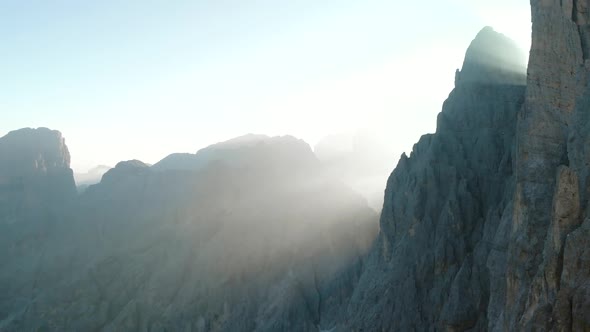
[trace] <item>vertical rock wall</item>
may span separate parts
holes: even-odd
[[[575,295],[587,286],[588,279],[578,274],[590,268],[587,261],[583,264],[579,261],[585,252],[583,247],[588,245],[590,238],[585,238],[579,226],[583,221],[588,198],[586,186],[588,166],[586,149],[589,105],[586,101],[588,69],[586,64],[589,54],[588,1],[544,1],[531,1],[533,27],[525,106],[520,116],[518,127],[516,192],[514,203],[514,217],[511,230],[506,275],[507,288],[503,318],[495,329],[550,330],[577,330],[573,324],[573,320],[582,318],[573,316]],[[573,238],[584,243],[581,247],[573,248],[569,245]],[[574,251],[577,257],[569,257]],[[578,265],[571,265],[575,260]],[[582,301],[578,295],[577,301]]]

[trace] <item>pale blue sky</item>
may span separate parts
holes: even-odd
[[[250,132],[274,135],[292,134],[314,144],[324,135],[346,131],[366,130],[376,133],[395,155],[408,150],[421,134],[434,130],[436,114],[453,86],[454,72],[461,64],[464,51],[477,32],[487,24],[511,36],[527,49],[530,35],[529,0],[439,0],[435,1],[345,0],[252,1],[242,0],[160,1],[0,0],[0,136],[15,128],[44,126],[62,131],[72,154],[72,167],[80,172],[98,164],[114,165],[118,160],[137,159],[152,163],[173,152],[193,152],[206,145]]]

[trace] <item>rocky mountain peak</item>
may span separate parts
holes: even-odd
[[[222,163],[235,168],[251,168],[270,167],[287,171],[292,168],[301,166],[310,167],[316,167],[319,163],[310,146],[304,141],[291,136],[281,136],[271,137],[263,135],[248,134],[222,142],[214,144],[200,150],[196,154],[184,153],[171,154],[151,167],[156,171],[179,170],[200,170],[212,163]]]
[[[48,215],[57,215],[64,204],[74,198],[76,194],[76,189],[72,171],[70,167],[70,155],[61,132],[45,128],[26,128],[12,131],[0,139],[0,225],[4,222],[13,223],[21,223],[30,222],[35,225],[44,224]]]
[[[18,130],[12,131],[0,139],[0,174],[4,176],[21,176],[37,174],[44,174],[57,172],[69,169],[70,165],[70,154],[66,145],[65,140],[60,132],[46,128],[26,128]]]
[[[149,165],[138,160],[120,161],[115,167],[107,171],[103,176],[101,182],[112,182],[146,173],[150,171],[150,167]]]
[[[514,41],[501,33],[496,32],[493,28],[488,26],[482,29],[471,43],[466,53],[461,71],[457,70],[455,82],[456,85],[467,83],[485,83],[518,85],[526,85],[526,57],[524,51],[520,49]]]

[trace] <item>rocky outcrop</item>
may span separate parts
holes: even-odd
[[[112,169],[108,170],[103,176],[100,183],[110,184],[108,183],[116,183],[120,181],[124,181],[131,178],[141,176],[150,172],[150,166],[138,160],[121,161]]]
[[[0,226],[20,222],[46,220],[48,216],[63,210],[65,204],[74,198],[76,194],[72,171],[69,166],[70,156],[61,133],[44,128],[32,129],[28,128],[11,132],[0,139]]]
[[[20,198],[23,202],[40,203],[45,203],[49,204],[70,198],[75,195],[75,185],[73,179],[72,171],[69,166],[70,162],[70,156],[61,133],[44,128],[32,129],[28,128],[10,132],[0,139],[0,192],[4,188],[3,200],[9,199],[6,195],[14,195],[17,191],[24,195]]]
[[[467,52],[464,68],[459,72],[457,85],[445,103],[438,117],[436,133],[421,137],[409,157],[403,155],[388,181],[380,223],[381,232],[350,301],[347,314],[343,320],[342,330],[371,331],[485,330],[489,324],[488,309],[491,298],[491,281],[495,276],[486,263],[491,251],[495,249],[494,240],[497,234],[504,233],[509,221],[502,217],[511,209],[511,197],[514,181],[513,158],[517,115],[524,102],[525,86],[517,83],[525,80],[525,66],[516,69],[497,59],[490,53],[497,48],[510,54],[518,54],[517,48],[506,50],[506,45],[513,45],[504,36],[485,28],[474,40]],[[489,59],[484,62],[473,62],[479,59]]]
[[[533,35],[529,66],[529,75],[525,107],[519,119],[518,130],[517,178],[514,217],[510,242],[506,275],[507,293],[503,318],[494,327],[499,330],[510,327],[526,330],[579,330],[581,322],[573,323],[574,299],[584,302],[584,287],[588,280],[578,256],[570,258],[569,241],[575,241],[583,247],[590,243],[590,238],[584,239],[580,227],[587,215],[586,209],[588,197],[586,188],[588,167],[586,150],[584,143],[588,131],[581,128],[588,127],[587,86],[588,68],[586,62],[588,55],[588,1],[544,1],[532,3]],[[584,314],[575,318],[584,320]],[[583,251],[575,253],[584,256]]]
[[[381,141],[371,134],[358,132],[354,134],[335,134],[324,137],[314,146],[314,153],[320,161],[325,174],[343,182],[367,198],[369,205],[379,212],[383,205],[383,195],[387,179],[391,171],[391,165],[397,161],[397,156],[393,155],[388,147]]]
[[[42,280],[39,267],[47,263],[44,250],[46,243],[51,242],[51,233],[64,218],[70,203],[75,199],[76,191],[72,171],[69,166],[70,156],[61,133],[44,128],[24,129],[11,132],[0,139],[0,263],[0,320],[4,321],[24,309],[23,304],[31,300],[36,289],[45,285]],[[0,330],[9,330],[4,324],[0,321]]]
[[[410,157],[403,156],[389,179],[381,221],[381,232],[349,305],[342,330],[559,331],[583,331],[589,328],[588,297],[590,260],[588,224],[589,174],[590,91],[588,87],[589,1],[532,1],[533,37],[525,89],[519,84],[525,81],[522,70],[516,77],[514,67],[507,62],[516,52],[509,50],[512,44],[488,29],[483,30],[468,49],[463,69],[457,73],[455,90],[449,96],[438,119],[437,133],[423,137],[415,147]],[[489,53],[496,50],[511,56],[507,58]]]

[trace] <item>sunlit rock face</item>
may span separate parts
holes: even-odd
[[[18,266],[0,267],[3,276],[0,300],[0,330],[86,331],[90,330],[289,331],[314,331],[326,320],[333,321],[341,312],[359,275],[363,257],[377,234],[377,216],[362,197],[344,185],[324,177],[309,145],[292,137],[256,137],[256,141],[240,138],[208,147],[196,154],[196,168],[150,166],[138,160],[121,162],[104,174],[100,183],[89,187],[70,207],[54,228],[46,231],[48,240],[39,244],[36,253],[23,258],[30,270],[24,270]],[[24,284],[14,279],[18,276],[32,282]]]

